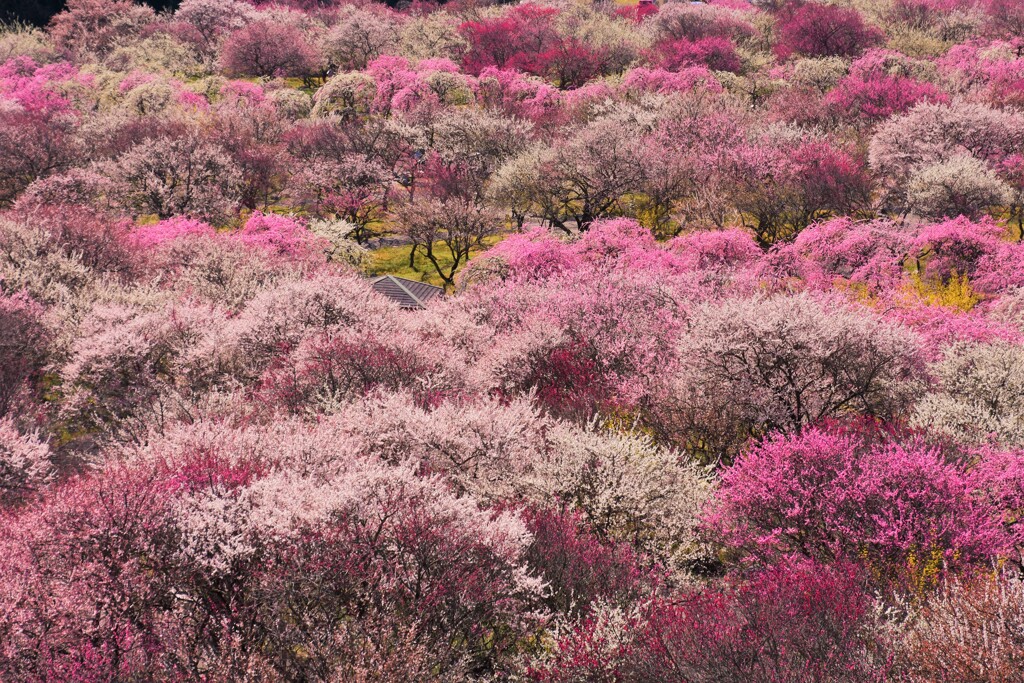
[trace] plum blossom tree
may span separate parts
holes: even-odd
[[[5,634],[0,663],[4,671],[24,680],[67,679],[100,680],[126,676],[151,676],[165,666],[174,671],[176,664],[162,659],[151,646],[169,642],[152,631],[161,605],[173,604],[165,539],[168,501],[165,490],[144,474],[113,466],[98,480],[77,479],[55,490],[39,506],[17,517],[7,517],[1,542],[7,560],[2,570],[6,579],[0,628]]]
[[[256,14],[252,6],[238,0],[215,1],[211,0],[183,0],[175,11],[174,19],[186,23],[198,33],[207,49],[211,49],[215,46],[217,39],[256,20]]]
[[[680,342],[680,373],[674,378],[663,429],[673,438],[713,461],[732,456],[745,437],[775,430],[793,431],[822,419],[855,413],[893,419],[906,411],[916,397],[924,368],[918,340],[909,329],[889,323],[871,312],[849,307],[839,301],[800,295],[730,300],[695,310],[687,333]]]
[[[341,274],[328,271],[315,272],[310,277],[280,280],[260,289],[228,326],[223,329],[212,351],[219,367],[237,380],[248,383],[255,383],[277,358],[300,345],[304,338],[352,329],[383,334],[396,328],[396,308],[391,301],[377,294],[363,281],[351,274]]]
[[[800,256],[799,275],[809,285],[820,283],[825,289],[840,281],[866,286],[877,292],[900,286],[904,278],[904,262],[911,249],[910,243],[912,235],[893,222],[883,219],[866,222],[859,222],[844,217],[817,223],[802,231],[792,243],[776,250],[776,258],[787,252],[797,252]]]
[[[355,225],[347,221],[340,220],[314,220],[309,223],[309,230],[317,237],[325,241],[324,248],[328,259],[334,261],[360,267],[365,263],[368,257],[368,251],[351,238],[353,232],[357,229]]]
[[[1016,48],[1019,56],[1024,35],[1024,17],[1019,6],[1008,0],[989,0],[983,5],[990,19],[991,27],[1000,35],[1009,39]]]
[[[1024,624],[1024,601],[1020,583],[1006,577],[970,579],[947,586],[925,606],[903,634],[898,650],[898,668],[911,681],[941,680],[984,681],[1009,681],[1016,675],[1017,663],[1024,654],[1024,642],[1019,635]]]
[[[224,219],[231,213],[239,198],[241,177],[223,149],[194,132],[180,137],[157,139],[139,143],[110,163],[107,172],[115,184],[114,193],[123,205],[140,213],[154,214],[162,219],[177,215],[186,215],[216,222]]]
[[[7,62],[13,57],[26,56],[38,62],[48,62],[55,56],[53,47],[46,38],[45,33],[38,27],[29,25],[8,23],[4,30],[0,35],[0,63]]]
[[[863,74],[853,74],[839,81],[838,85],[828,93],[825,99],[826,105],[836,112],[838,116],[847,119],[859,120],[871,123],[883,121],[896,114],[902,114],[921,101],[934,102],[942,102],[946,98],[933,84],[918,81],[908,76],[891,74],[876,71]]]
[[[424,131],[431,144],[431,151],[423,160],[423,168],[420,184],[425,185],[432,195],[443,199],[453,197],[478,201],[484,198],[486,184],[500,165],[521,151],[531,132],[531,125],[509,117],[469,110],[438,115]]]
[[[585,229],[597,219],[615,215],[619,201],[626,192],[639,190],[643,177],[641,142],[637,134],[618,122],[606,119],[593,122],[573,136],[540,153],[530,160],[534,165],[528,172],[529,180],[517,174],[507,180],[513,183],[530,182],[518,190],[527,211],[534,212],[569,233],[572,226]]]
[[[601,541],[579,513],[551,509],[529,510],[523,512],[524,521],[535,539],[526,555],[528,563],[553,589],[545,600],[552,612],[570,615],[586,613],[594,603],[627,605],[655,591],[659,583],[658,572],[638,566],[638,556],[626,542]]]
[[[779,37],[775,47],[775,54],[783,59],[798,54],[808,57],[821,57],[832,56],[853,57],[883,40],[883,33],[865,24],[860,14],[854,9],[812,2],[793,2],[786,5],[779,14]]]
[[[111,50],[119,40],[128,39],[156,19],[152,8],[125,0],[68,0],[65,10],[53,16],[48,28],[51,38],[61,50],[80,59],[90,54],[102,55]]]
[[[34,181],[70,169],[81,157],[81,145],[73,134],[76,118],[68,112],[28,111],[18,108],[11,111],[0,110],[0,205],[10,204]]]
[[[110,441],[130,442],[144,440],[151,429],[158,431],[177,420],[190,420],[202,400],[203,366],[190,353],[222,314],[202,306],[170,305],[174,310],[145,311],[125,306],[97,306],[82,322],[78,338],[70,350],[68,362],[61,368],[67,399],[63,405],[61,419],[78,434],[99,442]]]
[[[753,25],[747,21],[749,17],[739,12],[732,11],[722,5],[688,5],[679,3],[662,6],[657,14],[650,19],[651,28],[661,37],[672,40],[685,39],[695,41],[707,37],[732,37],[736,38],[752,36],[755,32]]]
[[[886,665],[881,655],[881,636],[871,627],[870,602],[861,590],[856,571],[847,565],[826,568],[809,561],[778,565],[752,577],[750,581],[722,592],[712,591],[683,596],[680,600],[656,606],[640,635],[636,668],[637,681],[687,680],[694,670],[712,677],[769,681],[803,676],[813,680],[871,680],[884,674]],[[768,643],[776,643],[778,622],[790,623],[777,648]]]
[[[44,485],[52,476],[54,471],[49,447],[40,439],[38,434],[21,434],[10,417],[0,419],[0,506],[15,504],[29,498],[34,491]]]
[[[217,104],[214,130],[211,140],[222,147],[231,156],[231,161],[242,177],[241,196],[242,205],[250,209],[260,207],[264,209],[280,200],[287,176],[287,156],[284,139],[288,126],[277,106],[260,91],[247,96],[244,92],[237,92],[239,82],[232,82],[222,89],[223,100]]]
[[[1014,552],[1006,557],[1008,565],[1019,567],[1024,563],[1024,527],[1021,523],[1020,513],[1024,508],[1024,480],[1021,476],[1024,459],[1021,450],[1004,450],[986,445],[982,447],[967,449],[972,462],[970,474],[982,498],[1001,512],[1000,516],[1004,531],[1008,534],[1015,547]]]
[[[561,504],[578,509],[599,538],[628,544],[673,571],[707,559],[707,549],[697,537],[697,520],[711,500],[712,483],[694,464],[682,461],[678,453],[657,446],[647,437],[637,434],[603,434],[592,427],[586,430],[562,430],[553,437],[554,447],[550,455],[536,464],[533,473],[526,478],[528,491],[548,505]]]
[[[459,30],[460,16],[440,9],[429,13],[413,13],[409,15],[400,30],[401,53],[411,58],[420,59],[437,57],[449,59],[458,62],[468,47],[468,43]]]
[[[417,406],[407,395],[399,393],[345,406],[330,419],[338,421],[346,439],[355,437],[359,452],[372,452],[387,460],[410,461],[445,477],[452,486],[492,505],[503,506],[509,501],[518,501],[537,513],[561,510],[608,548],[631,548],[638,567],[655,572],[675,571],[705,558],[706,549],[698,542],[696,528],[699,515],[711,498],[714,483],[700,469],[644,435],[606,430],[595,423],[583,428],[551,418],[525,398],[448,401],[435,406]]]
[[[431,358],[418,348],[416,337],[399,328],[376,334],[362,329],[330,331],[305,337],[292,352],[275,359],[260,379],[255,398],[272,410],[306,414],[323,405],[334,411],[340,405],[380,391],[408,391],[416,402],[423,405],[435,403],[451,392],[453,381],[446,376],[444,363]]]
[[[360,72],[345,72],[331,76],[321,88],[315,93],[312,114],[316,116],[336,115],[345,120],[369,113],[372,103],[377,95],[377,85],[373,76]]]
[[[370,158],[354,153],[345,153],[339,158],[315,158],[292,176],[291,183],[297,195],[303,199],[319,218],[340,218],[353,224],[352,238],[362,246],[379,235],[381,222],[388,207],[395,175],[381,160]]]
[[[0,418],[5,416],[22,400],[33,395],[37,391],[33,384],[41,378],[43,367],[47,359],[47,349],[52,335],[43,320],[44,308],[24,294],[7,295],[0,293]]]
[[[732,581],[722,588],[683,591],[630,611],[606,609],[578,623],[559,640],[552,653],[531,663],[529,681],[566,682],[575,680],[688,681],[696,679],[770,681],[803,678],[810,680],[869,681],[887,675],[883,636],[872,624],[870,599],[863,592],[856,569],[848,565],[833,567],[804,561],[782,564],[753,576],[747,581]]]
[[[408,238],[415,248],[419,248],[433,267],[434,271],[446,286],[453,287],[455,283],[455,276],[474,248],[480,248],[486,238],[497,233],[500,226],[500,218],[495,212],[473,202],[458,198],[445,199],[421,199],[402,209],[402,233]],[[439,248],[447,251],[442,254],[438,253]]]
[[[527,70],[530,60],[538,54],[548,51],[559,39],[552,22],[559,12],[554,8],[528,4],[513,9],[504,17],[488,20],[464,23],[459,29],[471,47],[463,58],[463,66],[468,73],[477,73],[489,66]]]
[[[990,209],[1008,205],[1012,198],[1011,188],[997,176],[995,172],[982,161],[967,155],[958,155],[941,162],[925,165],[916,169],[910,179],[907,189],[908,204],[913,212],[925,218],[939,218],[961,216],[977,218]]]
[[[1019,358],[1024,350],[1018,345],[1000,340],[985,344],[958,343],[947,348],[943,357],[932,366],[932,373],[939,380],[936,390],[925,395],[916,406],[912,424],[927,428],[930,432],[948,435],[963,443],[976,444],[992,441],[1003,446],[1018,447],[1024,446],[1024,417],[1017,408],[1020,394],[1024,389],[1024,379],[1020,375]]]
[[[905,115],[895,117],[879,126],[870,144],[869,159],[873,170],[886,179],[883,187],[887,192],[886,199],[894,209],[907,209],[907,185],[914,172],[930,164],[938,164],[957,156],[970,156],[988,164],[994,164],[1019,149],[1024,131],[1024,120],[1016,112],[996,110],[983,105],[963,102],[956,102],[950,105],[919,103]],[[989,182],[989,189],[980,193],[986,199],[1003,190]]]
[[[154,224],[137,228],[132,233],[135,242],[143,247],[154,247],[171,240],[193,235],[198,236],[213,237],[216,233],[213,227],[201,221],[185,218],[177,217],[158,222]]]
[[[710,36],[694,41],[684,39],[660,43],[657,48],[660,57],[658,65],[669,70],[676,71],[687,67],[704,65],[711,70],[739,72],[742,66],[731,41],[726,38]]]
[[[6,218],[0,222],[0,269],[4,282],[4,289],[15,292],[21,291],[39,303],[50,305],[73,305],[79,298],[95,281],[95,275],[77,254],[69,253],[56,244],[51,231]]]
[[[726,194],[741,216],[752,218],[752,227],[760,244],[765,247],[794,236],[816,220],[840,213],[848,213],[865,204],[870,193],[870,181],[860,163],[849,154],[821,140],[792,140],[781,134],[769,134],[758,140],[741,144],[729,152],[719,172],[726,176]]]
[[[508,338],[508,344],[474,346],[480,355],[475,373],[482,390],[506,396],[523,395],[535,387],[547,408],[559,414],[585,419],[596,413],[632,412],[657,399],[659,379],[675,361],[675,339],[684,324],[687,296],[693,292],[694,280],[674,277],[672,254],[658,249],[629,250],[640,235],[653,242],[650,233],[631,221],[621,220],[596,224],[580,241],[594,262],[538,283],[511,276],[505,286],[472,286],[464,296],[452,301],[454,307],[472,306],[496,332]],[[666,263],[664,271],[651,272],[629,266],[648,257]],[[612,330],[634,330],[625,338]],[[596,273],[606,273],[603,280]]]
[[[522,564],[531,536],[515,513],[481,510],[473,499],[453,495],[440,479],[417,476],[409,466],[391,466],[369,460],[352,460],[325,480],[275,472],[240,487],[201,489],[181,497],[174,512],[184,536],[181,554],[199,568],[226,579],[258,560],[267,564],[249,596],[239,595],[241,601],[251,600],[253,620],[270,628],[262,638],[272,653],[271,665],[283,675],[325,674],[352,666],[351,653],[366,647],[388,648],[404,633],[428,649],[433,667],[452,672],[466,666],[483,668],[515,652],[516,636],[525,636],[544,615],[537,601],[542,588]],[[454,628],[464,636],[453,641],[450,636]]]
[[[489,107],[502,111],[508,115],[513,116],[539,124],[560,118],[559,105],[561,101],[560,92],[539,78],[522,74],[519,72],[488,67],[481,72],[477,80],[477,101]]]
[[[238,241],[201,229],[197,231],[175,236],[152,247],[147,254],[147,281],[161,283],[166,290],[180,296],[193,298],[236,312],[255,296],[264,290],[286,281],[300,280],[307,271],[303,264],[284,262],[264,250],[255,250]]]
[[[864,562],[883,584],[890,581],[912,591],[934,584],[942,574],[985,564],[1009,552],[1010,540],[1000,526],[997,510],[975,496],[973,482],[963,465],[948,460],[939,450],[913,440],[901,442],[882,433],[834,428],[811,428],[792,436],[777,435],[748,450],[724,474],[717,498],[719,507],[708,516],[708,523],[728,545],[759,561],[768,561],[778,554],[804,556],[828,563],[840,558]]]
[[[923,225],[911,241],[909,255],[914,257],[914,266],[919,276],[925,279],[945,283],[958,276],[972,278],[991,267],[991,260],[997,256],[1007,256],[1004,245],[1004,229],[990,219],[973,222],[963,217]],[[983,282],[993,279],[982,276]]]
[[[990,46],[964,44],[956,46],[939,62],[940,72],[948,83],[948,88],[963,97],[996,106],[1013,105],[1021,100],[1020,79],[1022,63],[1008,44],[998,43]]]
[[[274,214],[265,214],[256,211],[232,237],[249,246],[266,250],[271,254],[293,260],[299,260],[312,257],[322,250],[323,246],[305,225],[291,218]]]
[[[220,51],[220,62],[222,70],[229,76],[309,76],[319,69],[321,59],[315,48],[311,46],[299,28],[288,24],[259,20],[233,32],[225,39]]]
[[[324,39],[324,54],[332,70],[356,71],[364,69],[370,62],[387,52],[392,54],[397,44],[401,24],[396,15],[389,11],[357,8],[354,4],[341,7],[341,14]]]

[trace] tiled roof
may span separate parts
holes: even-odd
[[[371,279],[371,285],[374,290],[394,300],[403,308],[410,309],[423,308],[426,303],[435,297],[443,295],[443,288],[428,284],[390,275],[384,275]]]

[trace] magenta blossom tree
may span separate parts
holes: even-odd
[[[855,57],[868,48],[880,43],[884,36],[879,30],[865,24],[862,17],[855,9],[799,0],[787,4],[779,14],[779,39],[775,46],[776,55],[784,59],[796,54],[808,57],[823,57],[830,56]]]
[[[938,448],[869,427],[860,430],[840,427],[810,428],[794,436],[775,435],[748,450],[724,473],[716,510],[708,516],[708,526],[728,546],[750,559],[768,561],[780,556],[802,556],[828,563],[841,559],[863,562],[882,583],[891,582],[913,589],[935,582],[941,573],[962,571],[1006,556],[1011,542],[1000,525],[998,508],[978,498],[966,465],[947,458]]]

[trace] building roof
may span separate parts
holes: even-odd
[[[410,309],[424,308],[425,304],[432,299],[444,293],[444,288],[395,276],[388,274],[371,279],[371,285],[373,289],[397,302],[401,308]]]

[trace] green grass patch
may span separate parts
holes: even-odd
[[[389,274],[408,279],[441,286],[443,285],[433,266],[423,253],[423,249],[417,249],[413,267],[410,269],[409,260],[411,245],[400,245],[391,247],[382,247],[371,252],[366,269],[370,276]],[[434,252],[443,267],[450,267],[451,263],[447,248],[442,242],[435,243]],[[502,240],[504,235],[485,238],[483,247],[472,250],[470,254],[471,258]]]

